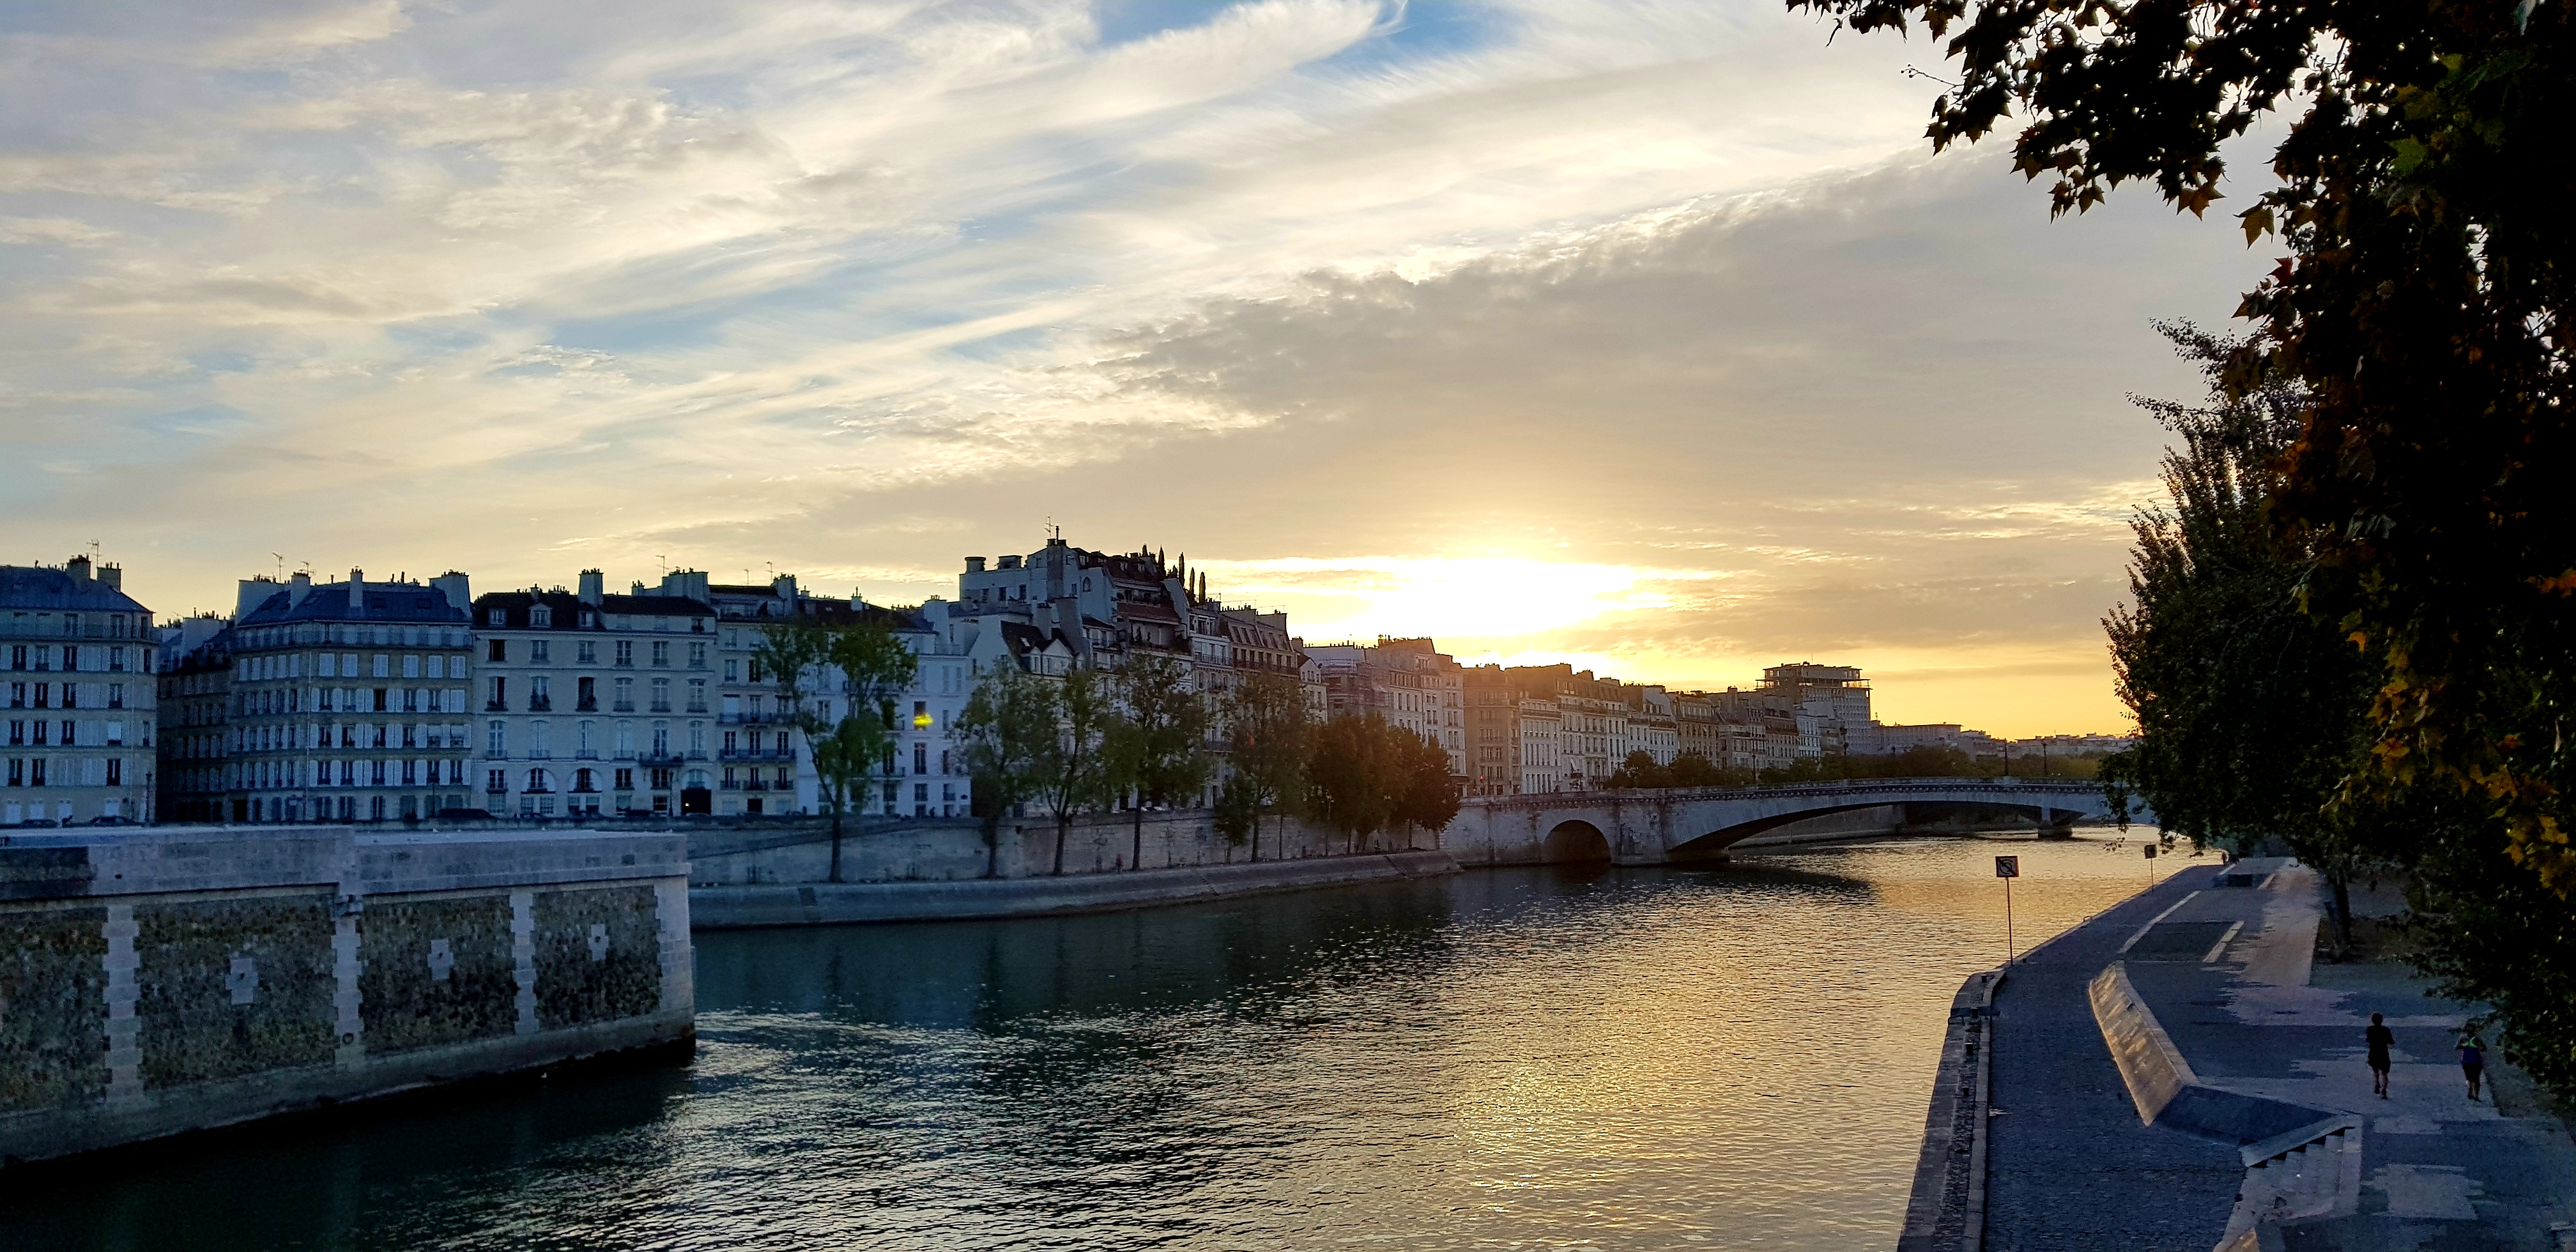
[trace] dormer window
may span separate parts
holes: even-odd
[[[597,625],[597,615],[589,611],[583,611],[580,618],[580,626],[585,629],[595,629]]]
[[[506,610],[501,608],[493,608],[487,612],[487,624],[492,627],[506,627]]]
[[[551,609],[545,606],[540,605],[532,607],[529,611],[529,624],[531,628],[542,629],[551,627]]]

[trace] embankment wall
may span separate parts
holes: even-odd
[[[685,845],[678,834],[480,833],[358,834],[343,827],[17,833],[0,840],[0,1058],[0,1163],[43,1159],[315,1106],[633,1048],[683,1044],[694,1031]]]

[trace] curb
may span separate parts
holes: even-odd
[[[1897,1248],[1901,1252],[1927,1252],[1947,1246],[1974,1252],[1983,1245],[1987,1128],[1991,1086],[1993,999],[2007,972],[2000,967],[1969,976],[1955,996],[1930,1104],[1915,1179]]]

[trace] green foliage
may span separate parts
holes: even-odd
[[[775,684],[781,708],[805,736],[818,784],[819,797],[831,819],[831,855],[828,881],[840,882],[843,820],[869,774],[892,748],[894,696],[910,685],[917,671],[917,658],[885,625],[871,622],[830,624],[804,619],[792,619],[764,626],[752,659],[755,672],[766,672]],[[837,703],[825,693],[837,684],[847,697]]]
[[[2302,860],[2323,870],[2334,887],[2339,948],[2350,946],[2346,886],[2365,859],[2354,824],[2360,813],[2331,804],[2344,778],[2361,760],[2371,675],[2368,659],[2296,603],[2298,582],[2314,558],[2307,545],[2270,523],[2266,512],[2281,486],[2281,454],[2294,436],[2304,397],[2279,385],[2247,396],[2230,395],[2218,376],[2240,345],[2176,322],[2159,326],[2186,358],[2200,362],[2212,389],[2206,406],[2142,401],[2181,440],[2162,460],[2168,504],[2143,510],[2135,521],[2129,604],[2105,619],[2119,690],[2139,722],[2138,746],[2111,759],[2105,775],[2116,804],[2144,796],[2166,832],[2242,853],[2272,837],[2283,839]]]
[[[1398,825],[1418,826],[1436,832],[1455,816],[1460,804],[1447,753],[1434,743],[1373,713],[1362,716],[1339,715],[1315,727],[1307,764],[1310,816],[1348,837],[1355,853],[1365,838]]]
[[[2009,111],[2021,119],[2015,163],[2027,176],[2053,175],[2056,210],[2086,209],[2123,180],[2152,181],[2167,201],[2199,214],[2218,198],[2222,146],[2271,111],[2294,117],[2272,156],[2273,186],[2238,216],[2248,243],[2273,236],[2289,255],[2238,306],[2256,332],[2231,352],[2221,379],[2232,398],[2287,384],[2302,395],[2269,518],[2308,559],[2295,588],[2302,606],[2371,660],[2365,755],[2339,782],[2335,802],[2352,837],[2449,884],[2415,897],[2429,964],[2502,1012],[2508,1055],[2565,1059],[2576,1047],[2576,1023],[2532,1007],[2565,995],[2566,915],[2576,876],[2565,798],[2576,785],[2576,739],[2563,732],[2576,698],[2576,490],[2572,492],[2576,237],[2563,223],[2576,181],[2575,5],[2497,0],[2426,0],[2412,4],[2286,4],[2223,0],[2128,5],[1922,0],[1788,0],[1860,31],[1923,21],[1961,63],[1961,83],[1934,104],[1933,144],[1986,135]]]
[[[1074,669],[1053,684],[1047,710],[1053,714],[1055,731],[1038,760],[1036,799],[1048,808],[1056,823],[1053,873],[1062,875],[1066,842],[1072,816],[1082,809],[1108,803],[1120,788],[1109,746],[1109,735],[1117,717],[1108,684],[1098,671],[1085,667]]]
[[[1118,708],[1108,733],[1108,753],[1113,786],[1133,793],[1138,833],[1137,854],[1140,858],[1142,811],[1147,804],[1174,806],[1197,795],[1214,768],[1204,749],[1210,721],[1208,700],[1196,690],[1188,661],[1145,653],[1131,658],[1114,676]]]
[[[1131,657],[1116,675],[1117,713],[1108,731],[1107,752],[1111,789],[1132,794],[1133,833],[1129,867],[1141,870],[1143,813],[1148,804],[1171,807],[1196,796],[1212,772],[1213,764],[1203,749],[1211,718],[1207,699],[1196,690],[1191,666],[1186,660],[1147,653]]]
[[[1307,792],[1306,771],[1312,726],[1306,714],[1303,690],[1293,677],[1265,672],[1254,676],[1234,692],[1226,707],[1231,769],[1227,785],[1234,797],[1229,803],[1237,814],[1247,814],[1254,861],[1259,859],[1258,820],[1264,811],[1290,816]]]
[[[1307,767],[1309,789],[1308,814],[1318,822],[1349,837],[1354,852],[1360,842],[1393,822],[1397,791],[1403,781],[1402,767],[1394,753],[1391,738],[1398,731],[1373,712],[1364,716],[1338,715],[1315,727]]]
[[[1213,822],[1217,832],[1233,846],[1240,846],[1258,834],[1258,824],[1263,812],[1263,802],[1256,788],[1244,774],[1229,775],[1220,788],[1213,814]]]
[[[1006,664],[981,680],[950,730],[965,770],[971,777],[975,812],[983,819],[988,850],[988,877],[997,871],[999,822],[1038,795],[1049,770],[1058,732],[1058,691],[1054,682]]]

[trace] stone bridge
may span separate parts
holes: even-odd
[[[2066,828],[2080,820],[2109,821],[2114,814],[2098,782],[2038,781],[2007,778],[1910,778],[1848,781],[1747,788],[1608,790],[1465,799],[1457,817],[1442,831],[1442,845],[1466,864],[1520,864],[1608,860],[1623,865],[1652,865],[1716,859],[1732,844],[1792,824],[1824,816],[1897,806],[1968,805],[2019,812],[2040,828]]]

